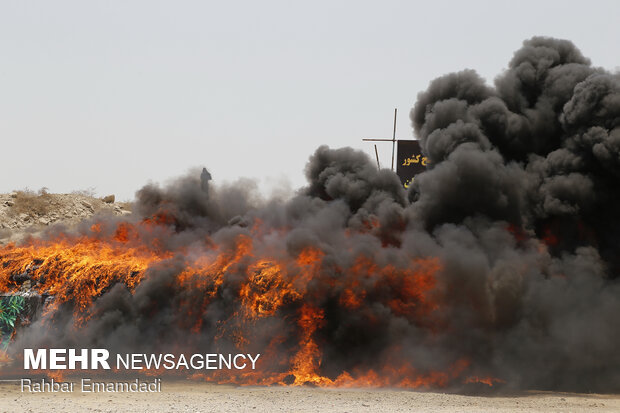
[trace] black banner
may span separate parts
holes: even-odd
[[[397,165],[396,172],[400,179],[403,186],[406,188],[413,182],[415,175],[426,170],[428,162],[427,158],[421,152],[419,141],[415,140],[398,140],[397,155]]]

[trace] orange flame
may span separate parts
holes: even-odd
[[[150,270],[177,260],[183,263],[183,269],[177,272],[174,279],[176,289],[196,292],[191,300],[179,301],[174,309],[179,315],[180,328],[197,337],[205,330],[204,319],[211,303],[218,297],[231,272],[242,274],[237,291],[238,309],[231,315],[217,322],[216,346],[219,341],[231,342],[242,352],[251,348],[256,335],[255,326],[262,320],[286,316],[291,331],[273,336],[262,350],[257,371],[216,371],[211,374],[195,373],[191,376],[213,381],[246,384],[279,384],[331,386],[361,386],[442,387],[462,378],[470,362],[463,358],[454,362],[447,371],[418,371],[412,361],[390,360],[380,369],[360,368],[339,372],[336,377],[324,375],[322,331],[326,324],[326,312],[320,305],[323,299],[311,286],[317,283],[328,287],[335,296],[335,302],[345,311],[361,311],[372,298],[387,297],[382,303],[388,311],[422,327],[432,329],[437,323],[435,312],[439,304],[435,293],[436,273],[442,269],[437,258],[413,259],[406,268],[393,265],[380,265],[367,256],[358,256],[350,266],[344,268],[334,267],[337,277],[324,272],[324,254],[319,248],[307,247],[294,256],[282,256],[281,252],[257,254],[255,244],[268,234],[257,220],[249,233],[237,235],[233,248],[216,245],[208,238],[202,245],[166,250],[165,241],[173,232],[174,220],[164,213],[136,224],[123,222],[110,229],[109,224],[96,223],[86,235],[76,236],[62,234],[47,240],[31,239],[19,246],[12,244],[0,248],[0,293],[14,293],[20,288],[12,276],[28,271],[32,280],[32,289],[40,294],[53,295],[56,301],[46,309],[46,314],[53,314],[64,302],[72,305],[76,329],[94,317],[93,303],[115,284],[122,283],[132,293],[149,274]],[[474,379],[492,386],[498,379],[490,378]],[[184,351],[183,343],[179,343],[179,351]],[[292,330],[295,338],[291,341],[289,335]]]

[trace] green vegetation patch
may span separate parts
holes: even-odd
[[[6,350],[9,344],[15,329],[15,325],[18,317],[25,307],[26,301],[24,297],[20,296],[4,296],[0,298],[0,350]]]

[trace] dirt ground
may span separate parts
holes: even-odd
[[[186,381],[178,382],[163,379],[161,393],[81,393],[77,387],[74,393],[62,394],[54,393],[34,394],[22,393],[19,383],[0,383],[0,412],[62,412],[66,411],[87,412],[270,412],[486,412],[620,412],[620,396],[581,394],[531,392],[516,396],[471,396],[415,391],[379,389],[330,389],[287,387],[238,387]]]

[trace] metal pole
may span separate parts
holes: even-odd
[[[395,141],[396,124],[397,112],[397,108],[395,108],[394,113],[394,118],[393,133],[392,144],[393,142],[392,155],[392,166],[391,168],[393,172],[394,170],[394,163],[395,143],[396,139]]]
[[[380,168],[378,153],[377,146],[376,144],[374,145],[376,157],[377,162],[377,166],[379,170]]]

